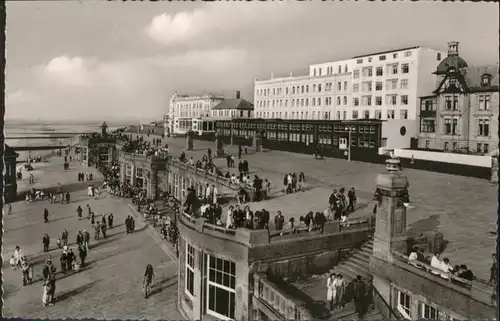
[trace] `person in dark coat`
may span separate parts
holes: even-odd
[[[48,222],[49,212],[47,208],[44,209],[44,215],[43,213],[44,218],[44,222],[46,223]]]
[[[61,269],[62,273],[66,273],[67,269],[67,253],[63,252],[61,256],[60,257],[60,261]]]
[[[363,283],[362,277],[359,275],[355,278],[353,298],[354,299],[355,311],[357,314],[359,319],[361,319],[363,315],[364,311],[364,295],[366,291],[364,281]]]
[[[67,191],[65,195],[66,201],[66,203],[69,204],[70,202],[70,193],[68,192]]]
[[[133,217],[131,217],[131,231],[134,232],[135,228],[135,221]]]
[[[87,256],[87,252],[85,247],[82,243],[82,245],[80,245],[78,249],[79,249],[79,255],[81,263],[81,267],[84,267],[86,256]]]
[[[84,241],[84,237],[81,231],[78,231],[76,239],[76,242],[78,246],[82,245]]]
[[[43,236],[42,242],[43,244],[43,250],[44,252],[48,252],[50,243],[50,239],[47,233]]]
[[[284,223],[284,216],[283,216],[281,211],[278,211],[274,221],[275,223],[275,228],[277,231],[281,231],[283,229]]]
[[[82,216],[83,209],[82,209],[80,205],[77,207],[77,210],[78,220],[81,220]]]
[[[69,234],[65,228],[64,230],[61,237],[62,242],[62,246],[63,246],[67,245],[69,236]]]
[[[102,224],[101,225],[101,230],[103,237],[103,238],[107,238],[106,237],[107,226],[105,222]]]
[[[110,229],[113,228],[113,223],[114,217],[112,213],[108,215],[108,226]]]
[[[89,249],[90,241],[90,233],[88,231],[84,230],[83,234],[84,242],[83,244],[88,252]]]
[[[101,222],[101,225],[107,225],[106,216],[103,214]]]
[[[129,234],[131,229],[131,227],[130,216],[127,216],[126,220],[125,218],[126,234]]]

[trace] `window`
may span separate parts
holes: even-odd
[[[388,104],[391,105],[396,105],[397,103],[397,96],[395,95],[390,95],[392,96],[388,96]]]
[[[338,67],[338,73],[340,74],[342,70],[342,66],[340,64]]]
[[[422,118],[420,121],[420,131],[426,133],[434,133],[435,131],[435,120],[431,118],[427,119],[426,118]]]
[[[483,153],[487,154],[489,151],[489,144],[485,143],[483,146]]]
[[[364,117],[365,119],[369,119],[370,118],[370,114],[369,110],[364,110]]]
[[[437,60],[437,61],[441,61],[441,53],[437,53],[437,58],[436,56]]]
[[[352,113],[352,119],[358,119],[358,111],[357,110],[353,110]]]
[[[392,74],[397,74],[398,72],[398,64],[393,64],[392,67]]]
[[[348,71],[348,65],[345,65],[344,68],[344,73],[347,73]]]
[[[322,91],[322,87],[321,84],[318,84],[318,92],[321,92]]]
[[[390,119],[394,119],[395,114],[394,110],[387,110],[387,118]]]
[[[383,56],[379,56],[379,60],[382,61],[386,60],[386,56],[384,54]]]
[[[345,96],[344,95],[343,100],[344,105],[347,105],[347,96]]]
[[[344,88],[343,86],[344,90],[347,90],[347,81],[344,81]]]
[[[376,70],[376,76],[383,76],[383,68],[381,67],[377,67]]]
[[[411,51],[406,51],[404,55],[406,57],[411,57],[412,53]]]
[[[362,64],[363,63],[363,59],[358,59],[357,62],[357,64]]]
[[[186,243],[186,259],[185,263],[186,267],[185,285],[185,289],[188,295],[193,296],[194,296],[194,276],[195,248],[190,245],[191,244]]]
[[[408,79],[402,79],[400,85],[401,89],[408,89]]]
[[[393,55],[393,59],[397,59],[398,55],[398,53],[394,53]]]
[[[359,69],[355,69],[357,70],[354,70],[353,74],[353,78],[356,79],[358,79],[360,74]]]
[[[452,132],[452,123],[451,118],[445,118],[444,134],[446,135],[450,135]]]
[[[306,93],[310,92],[309,91],[309,85],[306,85]]]
[[[408,111],[407,109],[404,109],[400,110],[400,119],[408,119]]]
[[[371,106],[372,104],[372,98],[373,97],[369,96],[366,101],[368,106]]]
[[[408,95],[401,95],[401,104],[404,105],[408,105]]]
[[[376,82],[376,91],[381,91],[382,89],[382,82]]]
[[[404,318],[412,320],[411,313],[411,299],[409,295],[400,291],[397,291],[398,293],[397,310],[401,313]]]
[[[435,308],[424,303],[421,303],[421,315],[420,317],[424,319],[431,319],[438,320],[439,318],[438,310]]]
[[[343,111],[343,118],[341,118],[345,120],[347,117],[347,111]]]
[[[359,98],[354,98],[353,101],[353,105],[355,106],[359,106]]]
[[[336,119],[339,120],[340,120],[340,111],[337,111],[336,114]]]
[[[374,97],[376,98],[376,102],[375,105],[380,106],[382,105],[382,97]]]
[[[353,92],[359,92],[359,84],[354,84],[353,87]]]
[[[481,77],[481,85],[484,86],[489,86],[491,82],[491,76],[486,74]]]
[[[292,94],[295,94],[295,87],[292,87]]]
[[[338,82],[337,85],[337,90],[340,91],[343,89],[341,88],[342,86],[341,82]]]
[[[313,92],[316,92],[316,83],[315,85],[314,83],[312,88]]]
[[[458,96],[453,96],[453,109],[454,111],[458,110]]]
[[[235,275],[236,271],[234,262],[233,262],[207,255],[209,263],[208,266],[207,303],[207,312],[218,318],[229,319],[235,319]]]
[[[308,106],[309,104],[309,100],[307,97],[305,101],[305,106]]]
[[[490,95],[479,95],[479,110],[490,110]]]
[[[444,144],[444,148],[443,148],[446,152],[449,148],[449,142],[445,142]]]
[[[402,64],[401,69],[403,74],[408,74],[409,72],[409,64]]]
[[[479,119],[478,126],[478,136],[489,136],[489,119]]]
[[[450,96],[446,96],[445,99],[445,110],[449,110],[448,111],[452,109],[452,97]]]
[[[372,76],[372,68],[369,68],[367,71],[367,76],[370,77]]]
[[[341,96],[337,97],[337,105],[341,105],[341,97],[339,97]]]
[[[304,93],[305,89],[305,88],[302,84],[301,89],[301,93]]]
[[[375,119],[379,119],[383,118],[381,117],[382,115],[380,114],[382,114],[380,110],[375,110]]]
[[[425,149],[429,149],[430,147],[430,140],[426,140],[425,143]]]

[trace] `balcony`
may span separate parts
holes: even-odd
[[[243,228],[234,229],[208,223],[208,219],[201,217],[197,217],[184,212],[178,215],[179,221],[189,229],[211,236],[222,239],[227,240],[250,247],[257,245],[282,243],[284,241],[294,241],[323,238],[343,238],[343,236],[350,234],[357,234],[361,233],[372,234],[375,227],[375,215],[370,215],[352,219],[342,223],[338,221],[330,221],[326,223],[322,232],[319,228],[315,228],[310,231],[306,228],[302,229],[276,231],[271,231],[266,229],[254,230]]]
[[[177,168],[184,172],[191,173],[197,176],[203,177],[205,179],[214,183],[219,184],[230,189],[235,190],[239,187],[231,182],[230,179],[204,170],[180,161],[170,156],[166,158],[166,164]]]
[[[274,284],[267,279],[265,275],[261,274],[254,274],[254,298],[258,309],[265,312],[268,317],[275,320],[281,319],[294,320],[313,320],[312,316],[306,308],[304,303],[300,302],[283,292]]]

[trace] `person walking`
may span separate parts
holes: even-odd
[[[42,300],[44,306],[53,305],[55,301],[55,274],[56,270],[52,263],[52,259],[49,255],[49,258],[47,259],[42,271],[44,282],[44,290]]]
[[[77,210],[78,220],[81,220],[82,218],[83,209],[82,209],[80,205],[78,205]]]
[[[68,242],[69,234],[65,228],[64,230],[61,237],[63,247],[66,246],[67,246]]]
[[[87,252],[89,251],[90,235],[88,231],[85,230],[83,231],[84,243],[83,243],[85,247]]]
[[[365,285],[360,275],[358,275],[355,280],[354,285],[354,299],[355,311],[357,314],[359,319],[362,319],[363,313],[363,302],[365,291]]]
[[[99,240],[101,228],[99,221],[98,220],[94,228],[95,230],[95,240]]]
[[[107,230],[107,226],[105,222],[102,224],[101,225],[101,230],[104,240],[107,236],[106,235]]]
[[[43,250],[44,252],[48,252],[49,251],[50,239],[47,233],[44,234],[46,235],[44,235],[42,240],[43,246]]]
[[[44,218],[44,222],[46,223],[48,222],[49,212],[47,208],[46,209],[45,207],[43,216]]]
[[[83,244],[78,247],[80,260],[81,264],[80,265],[83,269],[85,262],[85,261],[87,254],[85,246]]]
[[[335,289],[336,294],[336,298],[335,307],[339,307],[344,310],[344,301],[345,287],[345,283],[342,274],[337,274],[337,279],[335,285],[336,291]]]
[[[110,229],[113,228],[113,223],[114,217],[112,213],[111,212],[108,216],[108,226]]]
[[[68,192],[67,191],[65,195],[66,201],[66,203],[69,204],[70,202],[70,193]]]

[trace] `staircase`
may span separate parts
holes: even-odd
[[[372,276],[369,270],[369,264],[373,249],[373,236],[358,249],[353,249],[339,264],[334,267],[334,272],[337,274],[342,274],[347,285],[359,275],[363,278],[364,281],[368,283],[372,281]],[[335,309],[328,320],[357,320],[358,316],[355,312],[354,302],[352,300],[346,304],[344,309]],[[363,317],[363,320],[380,320],[384,318],[379,312],[372,307],[370,307]]]

